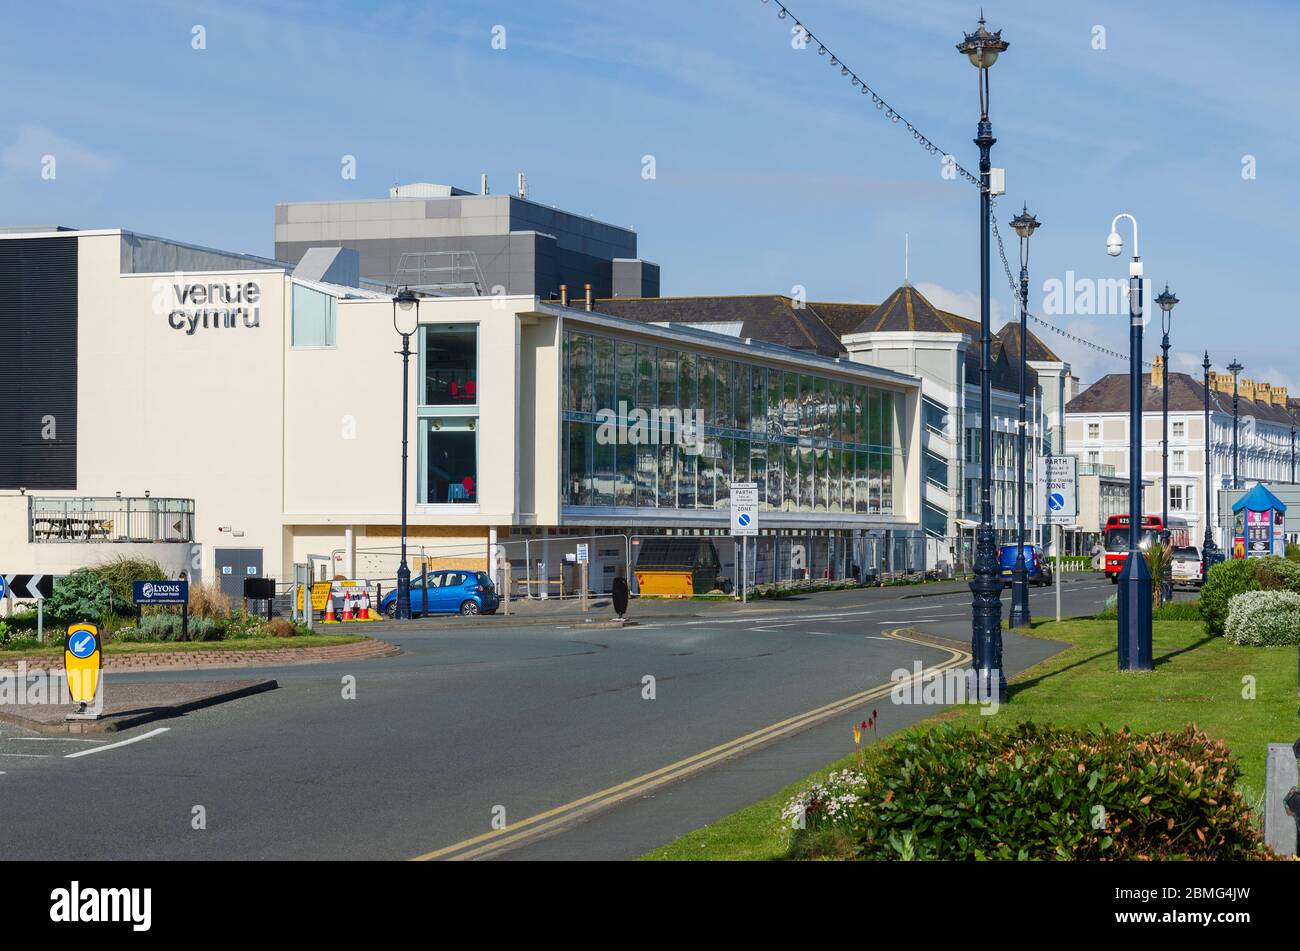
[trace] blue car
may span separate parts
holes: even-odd
[[[1052,574],[1049,560],[1039,552],[1036,545],[1026,544],[1024,550],[1027,584],[1040,586],[1052,584]],[[1005,586],[1011,586],[1013,579],[1013,570],[1015,566],[1017,545],[1006,545],[999,548],[999,570],[1001,579]]]
[[[410,593],[412,617],[438,613],[458,613],[462,615],[494,614],[499,607],[500,599],[490,578],[485,572],[453,569],[428,572],[426,577],[412,577]],[[381,605],[383,616],[390,618],[396,617],[396,588],[383,597]],[[428,604],[424,604],[427,586]]]

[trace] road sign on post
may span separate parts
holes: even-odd
[[[1074,523],[1078,515],[1077,470],[1077,457],[1070,455],[1039,456],[1039,470],[1041,474],[1040,498],[1043,502],[1042,510],[1046,516],[1046,523],[1050,525],[1069,525]]]
[[[759,536],[759,501],[757,484],[753,482],[732,482],[730,486],[730,531],[732,536],[741,538],[741,603],[747,603],[748,573],[748,547],[747,538]]]
[[[46,574],[11,574],[0,576],[0,598],[8,594],[19,600],[31,599],[39,601],[52,596],[54,576]]]
[[[180,605],[182,612],[182,640],[188,640],[188,580],[158,579],[159,580],[137,581],[133,583],[133,599],[137,609],[137,622],[141,614],[141,607],[145,605]]]

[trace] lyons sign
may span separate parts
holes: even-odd
[[[239,326],[254,328],[260,326],[260,285],[252,280],[242,283],[174,284],[175,305],[166,319],[173,330],[183,330],[188,335],[194,335],[199,328],[233,328]]]

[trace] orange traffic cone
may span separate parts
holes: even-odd
[[[359,620],[372,620],[372,616],[370,608],[370,602],[367,591],[363,591],[361,595],[360,612]]]
[[[342,621],[346,622],[354,620],[354,615],[352,603],[352,596],[349,594],[344,594]]]
[[[332,591],[326,600],[326,608],[323,623],[337,623],[334,608],[334,601]]]

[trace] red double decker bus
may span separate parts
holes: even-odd
[[[1112,583],[1117,583],[1119,575],[1128,556],[1130,521],[1128,514],[1110,516],[1106,522],[1103,535],[1105,548],[1104,561],[1104,571]],[[1186,520],[1170,517],[1167,527],[1159,515],[1143,515],[1138,549],[1146,550],[1152,542],[1158,540],[1163,531],[1168,528],[1170,546],[1183,547],[1189,544],[1189,528]]]

